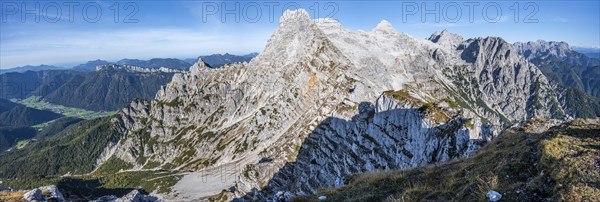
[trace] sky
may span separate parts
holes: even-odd
[[[314,18],[335,18],[347,29],[371,31],[382,19],[388,20],[397,30],[418,38],[426,38],[436,31],[446,29],[451,32],[460,34],[467,38],[494,36],[502,37],[509,42],[542,40],[568,42],[571,46],[600,48],[600,1],[460,1],[363,1],[359,0],[339,1],[126,1],[18,1],[2,0],[0,4],[0,68],[4,69],[18,66],[46,64],[64,66],[71,66],[91,60],[100,59],[114,61],[125,58],[145,59],[156,58],[194,58],[200,55],[220,53],[242,54],[261,52],[273,31],[277,28],[279,18],[285,9],[303,8]]]

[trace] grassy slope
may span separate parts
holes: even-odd
[[[0,154],[0,178],[9,179],[38,179],[70,173],[75,174],[86,173],[92,171],[96,159],[108,142],[116,132],[110,121],[109,117],[82,122],[74,125],[56,135],[49,138],[43,141],[37,141],[22,149],[10,151]]]
[[[569,124],[553,128],[543,133],[529,133],[526,128],[514,129],[508,129],[498,138],[482,148],[476,155],[470,158],[452,161],[444,164],[418,168],[409,170],[369,173],[360,175],[354,178],[348,186],[336,189],[321,190],[317,195],[325,195],[331,201],[403,201],[430,200],[487,201],[485,194],[491,189],[501,192],[503,201],[540,201],[544,200],[575,201],[592,201],[600,198],[600,125],[597,118],[595,123],[587,123],[582,120],[577,120]],[[296,198],[300,200],[312,200],[315,198]]]
[[[115,157],[110,159],[92,173],[96,159],[109,140],[118,134],[110,120],[113,117],[105,117],[96,119],[82,121],[72,125],[56,135],[38,141],[30,142],[27,147],[0,154],[0,181],[3,181],[5,186],[10,186],[17,189],[30,189],[55,183],[62,190],[66,190],[66,196],[74,194],[88,196],[92,199],[104,195],[114,195],[121,196],[134,189],[138,189],[144,192],[150,192],[169,193],[170,189],[181,177],[181,173],[166,171],[127,171],[134,166]],[[63,176],[68,173],[72,175]]]

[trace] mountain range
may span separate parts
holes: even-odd
[[[114,62],[110,62],[103,60],[97,60],[89,61],[86,63],[78,65],[73,67],[74,70],[83,71],[92,71],[96,70],[96,67],[102,65],[114,64],[119,65],[124,65],[137,66],[146,68],[157,69],[162,67],[167,68],[174,69],[187,70],[191,64],[179,59],[171,58],[154,58],[149,60],[129,59],[124,59]]]
[[[2,74],[12,72],[20,72],[33,71],[52,70],[62,70],[67,69],[66,67],[62,67],[50,65],[46,65],[42,64],[41,65],[33,66],[34,65],[29,65],[17,67],[5,69],[0,69],[0,74]]]
[[[191,64],[193,64],[199,60],[200,59],[212,67],[216,67],[214,68],[220,67],[226,64],[238,62],[249,62],[250,60],[258,55],[258,53],[252,53],[244,55],[234,55],[227,53],[223,54],[215,54],[203,56],[199,56],[198,58],[192,59],[186,59],[185,61]]]
[[[5,73],[0,75],[0,97],[6,99],[13,99],[11,98],[24,99],[33,96],[45,96],[53,92],[64,85],[70,83],[68,82],[74,79],[80,80],[85,77],[85,73],[69,70],[47,70],[43,71],[28,71],[20,73],[16,72]]]
[[[96,70],[96,66],[111,64],[137,66],[147,68],[162,68],[160,67],[175,69],[186,70],[199,59],[202,58],[207,63],[213,67],[219,67],[228,63],[243,62],[248,62],[259,53],[252,53],[244,55],[234,55],[226,53],[227,54],[217,54],[202,56],[192,59],[186,59],[182,60],[173,58],[153,58],[148,60],[132,59],[124,59],[114,62],[99,59],[86,62],[82,64],[76,65],[71,68],[48,65],[41,65],[35,66],[29,65],[4,69],[0,69],[0,74],[15,72],[37,71],[50,70],[64,70],[71,69],[79,71],[90,72]]]
[[[530,62],[535,64],[549,79],[554,81],[561,85],[577,89],[587,93],[597,98],[600,98],[600,59],[588,57],[587,55],[574,51],[567,43],[561,42],[549,42],[541,41],[522,43],[515,43],[514,45],[520,53],[524,55]]]
[[[600,59],[600,48],[591,48],[577,47],[573,47],[573,51],[574,50],[580,53],[584,54],[589,57],[594,58]]]
[[[14,98],[19,99],[24,99],[33,96],[40,97],[41,100],[60,105],[97,111],[112,111],[124,106],[136,98],[151,99],[162,85],[168,83],[175,72],[180,70],[164,71],[131,66],[113,65],[101,65],[99,70],[94,72],[86,73],[71,70],[51,71],[29,71],[22,73],[18,73],[14,72],[0,75],[0,91],[3,98],[10,99]]]
[[[175,72],[157,89],[155,95],[132,100],[114,115],[73,124],[49,138],[31,143],[27,147],[0,154],[0,179],[13,187],[32,188],[52,182],[71,196],[93,200],[107,194],[124,195],[137,188],[164,200],[187,201],[197,200],[288,201],[295,197],[311,200],[322,194],[335,201],[353,201],[395,199],[393,194],[413,193],[414,199],[449,200],[458,198],[466,200],[480,199],[492,186],[492,177],[496,175],[495,189],[517,192],[510,200],[554,200],[562,198],[550,194],[555,191],[569,197],[578,195],[563,190],[552,182],[571,184],[573,179],[560,174],[556,167],[573,162],[585,162],[585,170],[574,174],[589,173],[595,178],[583,183],[591,185],[600,182],[598,169],[587,169],[596,165],[597,148],[582,146],[598,143],[597,137],[590,135],[591,140],[571,139],[597,133],[597,120],[574,119],[600,117],[600,102],[592,96],[598,87],[586,71],[596,65],[596,61],[556,42],[509,43],[498,37],[465,38],[446,30],[435,32],[425,40],[396,31],[385,19],[370,31],[351,31],[333,19],[311,19],[307,12],[300,10],[285,12],[262,52],[248,62],[228,64],[216,69],[200,58],[184,72]],[[50,101],[86,105],[107,96],[107,86],[124,86],[122,93],[132,94],[159,82],[153,79],[136,82],[128,76],[132,68],[121,67],[108,70],[128,72],[124,75],[106,72],[102,67],[92,75],[73,76],[82,80],[76,88],[89,86],[95,88],[89,98],[74,100],[78,96],[58,88],[43,98]],[[460,184],[458,179],[438,184],[458,193],[443,192],[441,188],[427,196],[415,185],[436,183],[421,177],[434,174],[447,179],[464,176],[466,184]],[[411,173],[365,181],[370,187],[362,188],[355,177],[381,170],[407,170]],[[577,151],[590,152],[564,157],[561,153],[570,151],[560,145],[567,141],[577,141]],[[568,69],[571,64],[587,70],[576,71],[571,78],[560,80],[566,74],[550,68]],[[410,192],[397,188],[411,183],[410,179],[416,179]],[[507,162],[501,160],[507,156],[524,161]],[[513,178],[520,183],[513,185],[505,182]],[[597,187],[586,191],[595,194],[600,193]],[[549,178],[529,179],[540,175],[545,176],[545,170]],[[510,152],[519,150],[536,154]],[[539,134],[528,141],[523,138]],[[482,175],[482,183],[474,175]],[[595,161],[580,161],[584,157]],[[562,66],[553,67],[558,60]],[[582,83],[571,83],[578,78]],[[534,193],[537,188],[548,188]],[[588,187],[575,183],[576,187]]]

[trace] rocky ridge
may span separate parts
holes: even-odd
[[[436,33],[428,40],[418,39],[397,31],[385,20],[370,32],[346,30],[333,19],[312,20],[304,10],[286,12],[280,19],[280,25],[268,42],[263,52],[250,62],[227,65],[219,69],[208,68],[200,59],[186,74],[176,74],[171,82],[159,91],[153,101],[136,100],[121,112],[118,121],[126,134],[123,139],[107,147],[98,164],[113,156],[135,164],[138,170],[148,162],[161,162],[159,167],[170,169],[188,169],[211,172],[216,166],[235,165],[241,169],[231,181],[216,185],[216,190],[234,186],[238,196],[266,186],[275,191],[286,187],[308,195],[320,186],[340,186],[342,175],[376,169],[406,168],[466,156],[477,148],[474,142],[485,140],[502,126],[540,115],[563,118],[566,114],[554,93],[555,89],[538,69],[519,54],[511,45],[500,38],[491,37],[463,40],[460,36],[443,31]],[[389,91],[407,93],[402,99],[413,100],[413,104],[395,112],[381,112],[369,121],[358,121],[355,109],[363,102],[383,106],[388,98],[381,93]],[[414,108],[436,101],[447,98],[460,104],[468,113],[448,118],[439,126],[432,123],[433,118]],[[314,148],[338,147],[344,141],[357,141],[356,147],[364,147],[354,159],[334,160],[350,154],[343,152],[336,157],[326,151],[312,151],[302,155],[303,144],[313,144]],[[272,182],[274,174],[285,181],[309,179],[318,167],[309,164],[313,159],[333,168],[322,171],[327,177],[304,188],[298,185]],[[418,139],[403,150],[391,147],[374,151],[366,145],[386,144],[391,145],[399,143],[385,138],[388,132],[403,138]],[[309,173],[298,178],[277,171],[292,161],[300,161],[295,168]],[[450,137],[435,136],[451,127]],[[360,135],[371,134],[375,144]],[[473,129],[466,129],[465,120],[477,120],[468,125]],[[396,126],[413,132],[398,133]],[[348,136],[329,137],[335,132]],[[387,125],[377,132],[375,125]],[[262,159],[270,159],[269,163],[258,163]],[[184,197],[198,197],[182,193],[177,193]],[[450,153],[449,147],[461,148]],[[354,167],[343,167],[361,161]],[[361,129],[366,132],[349,132]],[[382,107],[382,111],[394,109]],[[403,119],[384,117],[405,117]],[[436,147],[426,146],[435,143]]]
[[[395,30],[389,22],[383,20],[371,32],[346,30],[334,19],[313,19],[303,10],[285,12],[262,53],[249,62],[230,64],[218,69],[210,68],[200,59],[185,73],[175,73],[170,83],[160,89],[152,101],[137,99],[121,110],[110,123],[119,132],[107,144],[96,161],[96,168],[115,158],[132,165],[129,171],[144,170],[180,170],[194,171],[183,176],[170,193],[163,193],[165,199],[192,200],[214,197],[254,199],[264,199],[280,193],[313,194],[316,189],[343,185],[349,175],[381,169],[403,169],[469,156],[506,127],[537,116],[567,119],[573,110],[567,107],[568,99],[560,99],[560,88],[551,84],[535,65],[530,63],[510,44],[500,38],[492,37],[463,40],[460,36],[444,31],[434,33],[429,39],[418,39]]]

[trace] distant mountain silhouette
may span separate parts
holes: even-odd
[[[258,53],[252,53],[245,55],[234,55],[227,53],[223,54],[215,54],[203,56],[201,56],[195,59],[186,59],[185,61],[189,62],[189,63],[193,64],[199,60],[197,59],[201,59],[212,67],[217,68],[222,66],[226,64],[238,62],[247,62],[249,61],[258,55]]]
[[[5,69],[0,69],[0,74],[8,73],[13,72],[18,72],[33,71],[52,70],[56,70],[69,69],[66,67],[62,67],[50,65],[46,65],[42,64],[43,65],[31,66],[33,65],[28,65],[24,66],[16,67]]]

